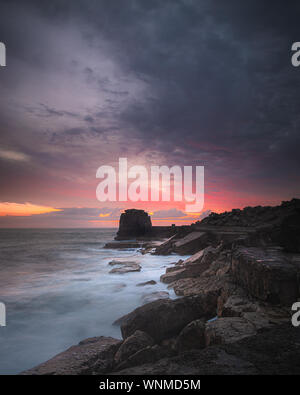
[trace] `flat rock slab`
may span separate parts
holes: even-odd
[[[143,247],[143,243],[142,242],[130,241],[115,241],[113,242],[105,243],[104,248],[111,249],[122,249],[137,248],[141,248]]]
[[[96,369],[98,373],[104,373],[111,369],[114,356],[122,342],[120,340],[109,337],[105,337],[101,336],[87,339],[59,354],[48,361],[22,373],[22,375],[75,375],[92,374]]]
[[[108,265],[112,266],[121,265],[134,265],[139,263],[135,261],[118,260],[113,260],[109,262]]]
[[[112,274],[123,274],[131,272],[137,272],[141,271],[141,266],[138,264],[125,264],[120,267],[113,268],[109,273]]]
[[[299,265],[295,264],[289,258],[289,254],[285,254],[281,251],[275,248],[240,247],[233,253],[232,264],[232,273],[237,282],[249,293],[253,296],[263,301],[273,304],[291,305],[299,298]]]
[[[174,243],[174,252],[178,253],[179,254],[193,254],[204,248],[208,246],[208,234],[205,232],[192,232],[187,235]]]
[[[137,284],[137,286],[142,286],[153,285],[157,284],[155,280],[151,280]]]

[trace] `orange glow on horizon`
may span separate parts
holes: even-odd
[[[103,218],[101,217],[109,217],[111,214],[111,212],[109,213],[104,214],[100,213],[99,216],[99,217]]]
[[[1,202],[0,205],[0,216],[29,216],[49,213],[53,212],[62,211],[62,210],[47,206],[37,205],[29,203],[30,202],[23,203]]]

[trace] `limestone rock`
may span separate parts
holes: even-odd
[[[203,232],[191,232],[183,238],[177,241],[175,241],[173,249],[175,253],[183,255],[189,254],[193,254],[204,248],[208,246],[209,242],[209,237],[207,233]]]
[[[187,324],[196,319],[203,317],[213,317],[216,313],[216,296],[208,295],[201,295],[193,297],[186,297],[174,300],[163,299],[152,302],[137,308],[133,312],[129,313],[123,321],[121,328],[122,335],[124,339],[132,335],[136,330],[140,330],[149,334],[157,343],[165,339],[170,338],[179,333]]]
[[[186,260],[175,266],[167,269],[165,274],[161,276],[160,280],[165,283],[169,284],[181,279],[188,278],[192,278],[201,276],[210,266],[212,262],[218,255],[218,250],[212,247],[208,247],[200,251],[199,251]]]
[[[248,321],[244,318],[236,317],[225,317],[223,318],[219,318],[206,324],[205,335],[205,342],[206,346],[217,344],[225,344],[235,342],[242,339],[246,337],[255,335],[257,332],[253,324]]]
[[[236,342],[207,347],[201,350],[188,351],[172,357],[166,357],[154,362],[139,363],[133,367],[119,371],[115,374],[122,375],[142,374],[161,375],[191,374],[196,375],[229,375],[252,374],[279,375],[277,373],[291,375],[299,375],[300,357],[300,331],[289,323],[269,328],[263,331],[259,332],[254,336],[249,336]],[[211,381],[213,387],[213,381]]]
[[[118,370],[129,368],[134,366],[138,366],[149,363],[154,363],[159,360],[166,357],[170,357],[174,355],[174,353],[170,348],[158,345],[148,346],[142,349],[131,355],[124,361],[119,364],[114,370]]]
[[[57,355],[48,361],[22,373],[28,375],[82,375],[91,374],[96,370],[99,374],[104,373],[112,369],[112,366],[114,355],[122,343],[120,340],[109,337],[103,337],[101,336],[87,339]]]
[[[188,350],[197,349],[201,349],[205,347],[205,321],[201,319],[193,321],[186,326],[180,333],[177,338],[176,343],[176,347],[179,352],[183,352]]]
[[[277,304],[290,305],[296,301],[299,295],[299,287],[297,275],[298,270],[287,258],[283,253],[274,248],[264,249],[252,247],[250,248],[240,247],[233,253],[232,266],[232,273],[237,282],[249,293],[253,296],[259,299],[272,304]]]
[[[134,354],[138,351],[148,346],[152,346],[154,343],[153,339],[146,333],[139,330],[136,330],[133,335],[129,336],[122,344],[119,348],[115,356],[114,360],[117,365],[129,358],[130,356]]]

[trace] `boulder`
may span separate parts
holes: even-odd
[[[112,369],[114,355],[122,343],[120,340],[109,337],[105,337],[101,336],[87,339],[57,355],[48,361],[22,373],[26,375],[82,375],[93,374],[96,370],[99,375],[105,373]]]
[[[139,330],[136,330],[133,335],[129,336],[122,344],[119,348],[115,356],[114,360],[117,365],[126,360],[132,355],[136,353],[138,351],[148,346],[152,346],[154,343],[153,339],[146,333]]]
[[[248,336],[237,342],[217,345],[200,350],[188,351],[172,357],[166,357],[154,362],[139,363],[132,367],[117,372],[118,375],[181,375],[185,374],[202,375],[249,375],[253,374],[274,375],[282,374],[289,375],[299,375],[300,357],[300,333],[299,329],[292,326],[290,323],[275,326],[259,332],[254,336]],[[209,385],[218,391],[220,388],[219,384],[214,385],[215,380],[211,380]]]
[[[188,297],[184,297],[180,299],[173,300],[163,299],[158,300],[139,307],[132,312],[123,317],[123,321],[121,325],[121,331],[124,339],[132,335],[136,330],[140,330],[146,332],[157,342],[177,335],[187,324],[196,319],[203,317],[213,317],[216,313],[216,305],[217,295],[213,296],[210,294]]]
[[[170,348],[158,345],[148,346],[142,349],[131,355],[124,361],[119,364],[115,369],[117,371],[135,366],[138,366],[149,363],[154,363],[159,360],[166,357],[170,357],[174,355],[174,353]]]
[[[186,326],[180,333],[177,338],[176,343],[176,349],[180,352],[184,352],[190,350],[197,349],[201,349],[205,347],[205,321],[201,319],[193,321]]]
[[[121,214],[120,219],[119,225],[119,229],[117,233],[117,239],[121,239],[135,237],[141,237],[151,235],[152,227],[151,218],[144,210],[130,209],[129,210],[125,210],[125,212]]]

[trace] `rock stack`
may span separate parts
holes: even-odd
[[[143,210],[129,209],[122,213],[120,217],[119,230],[118,229],[116,240],[126,239],[140,237],[151,236],[152,232],[152,225],[150,216]]]

